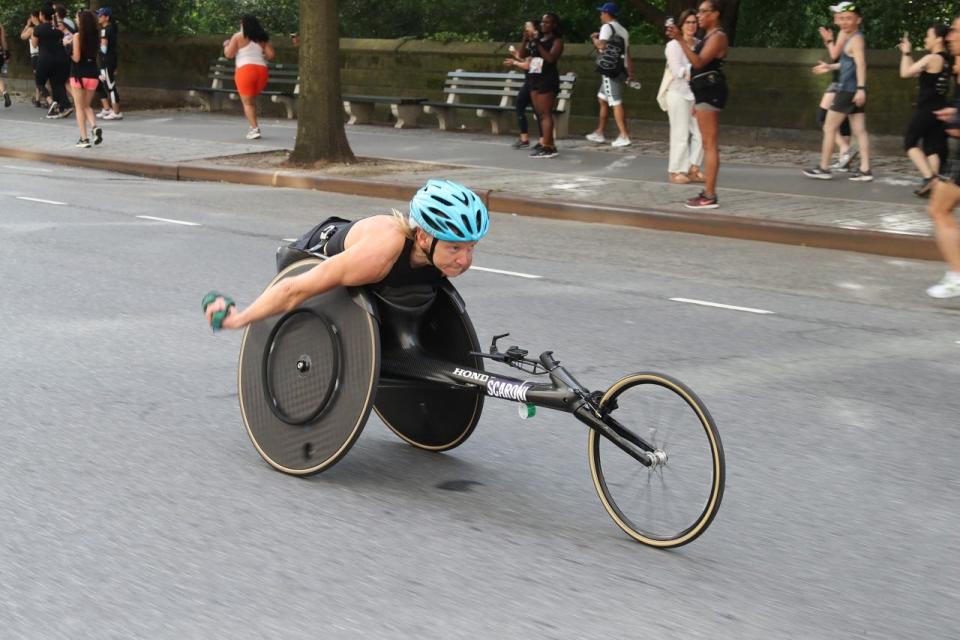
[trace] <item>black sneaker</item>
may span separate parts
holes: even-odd
[[[102,143],[103,136],[101,127],[93,127],[92,131],[94,138],[93,145],[98,145]]]
[[[863,171],[859,170],[859,169],[851,173],[850,177],[848,178],[850,181],[869,182],[875,180],[871,170]]]
[[[552,147],[542,146],[540,149],[533,152],[530,155],[531,158],[541,159],[550,158],[557,156],[558,152],[556,148]]]
[[[538,142],[534,145],[533,150],[536,151],[540,151],[543,147],[543,145],[539,142]]]
[[[50,104],[45,118],[52,119],[59,117],[57,114],[60,108],[58,102],[55,101]]]
[[[823,169],[819,167],[815,167],[811,169],[803,170],[804,175],[811,178],[825,180],[829,180],[833,178],[831,171],[828,169]]]
[[[91,146],[90,140],[86,138],[80,138],[74,147],[81,148],[90,148]]]
[[[530,147],[529,141],[517,140],[511,145],[513,149],[525,149]]]
[[[708,196],[702,192],[695,198],[690,199],[685,202],[685,208],[696,209],[713,209],[718,208],[719,205],[717,196]]]
[[[3,95],[4,106],[5,108],[9,108],[12,104],[12,102],[8,92],[4,92]]]
[[[64,110],[62,110],[55,116],[58,118],[65,118],[72,114],[74,112],[74,108],[69,106]]]

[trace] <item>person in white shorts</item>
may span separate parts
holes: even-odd
[[[599,104],[599,116],[597,129],[586,136],[589,141],[600,143],[606,142],[604,134],[611,108],[613,112],[619,135],[612,143],[612,147],[623,147],[632,144],[627,128],[623,102],[623,95],[625,84],[633,81],[633,67],[629,51],[629,32],[616,19],[618,8],[614,2],[608,2],[597,8],[601,15],[602,26],[600,32],[590,35],[594,46],[601,53],[606,47],[608,42],[616,35],[623,39],[624,46],[623,63],[623,72],[614,78],[601,74],[601,84],[597,95]]]

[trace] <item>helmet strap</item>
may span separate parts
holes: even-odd
[[[438,242],[438,238],[433,237],[431,245],[429,250],[427,254],[427,259],[430,264],[434,266],[433,258],[434,252]]]

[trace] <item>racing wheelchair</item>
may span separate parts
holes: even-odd
[[[650,372],[627,375],[602,392],[585,389],[548,350],[533,358],[516,345],[501,351],[497,342],[509,334],[495,336],[487,351],[482,351],[464,302],[447,280],[439,289],[412,287],[391,290],[373,287],[339,288],[311,298],[295,310],[249,325],[243,335],[237,375],[242,418],[254,447],[267,463],[283,473],[304,476],[327,470],[350,451],[373,409],[390,430],[414,447],[441,453],[463,444],[475,429],[487,397],[516,402],[522,416],[530,416],[540,407],[567,412],[589,428],[588,449],[590,472],[602,505],[617,525],[633,539],[656,548],[673,548],[693,541],[707,529],[718,511],[724,491],[725,461],[719,433],[706,407],[688,386],[666,375]],[[277,253],[278,274],[267,287],[313,268],[326,256],[283,245]],[[526,372],[534,378],[520,379],[486,371],[484,361],[488,360]]]

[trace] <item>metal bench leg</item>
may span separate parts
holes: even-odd
[[[368,124],[373,121],[374,109],[373,103],[352,103],[348,101],[343,101],[344,109],[350,117],[347,123],[351,125],[358,124]]]
[[[420,105],[414,104],[401,105],[399,104],[391,104],[391,112],[396,119],[395,128],[416,128],[418,115],[421,111]]]

